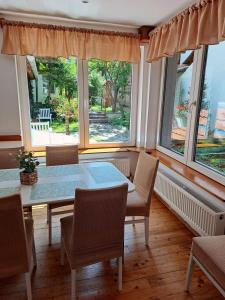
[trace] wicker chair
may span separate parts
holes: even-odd
[[[94,190],[87,190],[77,189],[75,197],[76,199],[76,209],[74,209],[74,216],[65,217],[61,219],[61,264],[64,265],[64,255],[66,253],[71,269],[71,281],[72,285],[71,294],[71,299],[74,300],[76,297],[76,272],[77,268],[118,257],[119,267],[119,272],[118,289],[122,290],[122,261],[123,251],[124,229],[124,224],[126,209],[128,185],[124,184],[113,188]]]
[[[225,235],[221,236],[217,236],[197,237],[193,238],[192,248],[191,251],[185,285],[185,290],[189,291],[190,284],[193,270],[196,263],[214,285],[225,298]]]
[[[126,217],[133,217],[133,219],[125,222],[126,224],[145,223],[145,244],[148,245],[149,243],[149,219],[151,199],[153,191],[156,176],[158,167],[159,160],[156,158],[146,153],[142,152],[139,155],[139,156],[134,178],[135,191],[128,194],[127,206]],[[142,219],[135,219],[135,217],[145,217]]]
[[[19,151],[25,149],[22,147],[18,147],[16,148],[1,148],[0,151],[0,169],[7,169],[18,168],[18,163],[15,158],[16,155],[19,154]]]
[[[1,148],[0,151],[0,169],[9,169],[18,168],[18,163],[15,158],[16,155],[19,154],[19,151],[23,151],[24,149],[24,147],[19,147],[15,148]],[[32,207],[26,207],[22,210],[24,210],[24,216],[32,219]]]
[[[27,294],[27,298],[30,300],[32,299],[31,285],[31,273],[34,265],[36,267],[36,258],[34,242],[33,231],[33,221],[29,219],[24,220],[21,199],[19,194],[15,194],[7,197],[0,198],[0,237],[1,235],[0,244],[0,278],[3,278],[20,274],[24,273],[26,282]]]
[[[64,146],[47,146],[46,149],[46,165],[49,166],[63,165],[72,164],[76,164],[79,162],[78,153],[78,146],[76,145],[68,145]],[[67,208],[69,209],[59,211],[58,208],[65,207],[73,204],[73,201],[66,201],[68,202],[60,203],[52,203],[47,205],[47,218],[49,229],[49,245],[51,245],[52,241],[52,216],[56,215],[69,213],[73,212],[73,209]]]

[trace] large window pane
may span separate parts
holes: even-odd
[[[37,58],[28,56],[27,59],[27,69],[30,109],[30,114],[31,118],[30,123],[31,128],[32,146],[41,146],[55,144],[60,144],[79,143],[78,107],[77,76],[77,62],[75,58],[66,59],[62,58],[53,59],[47,58]]]
[[[197,135],[195,161],[215,170],[225,175],[225,58],[225,41],[217,45],[213,45],[208,47],[206,59],[200,98],[200,103],[197,127]]]
[[[167,60],[163,106],[162,117],[162,123],[160,139],[160,145],[181,155],[185,154],[184,153],[184,147],[187,128],[188,107],[190,100],[190,95],[192,76],[192,71],[194,55],[194,51],[187,51],[177,57],[169,58]]]
[[[130,139],[130,122],[131,100],[132,69],[131,64],[124,62],[107,62],[93,59],[88,61],[88,74],[89,96],[89,144],[104,143],[127,143]]]

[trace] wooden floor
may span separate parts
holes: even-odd
[[[150,246],[148,250],[144,245],[144,233],[142,224],[133,225],[126,225],[125,246],[125,262],[123,270],[123,291],[120,293],[116,291],[117,271],[116,262],[114,261],[97,264],[81,269],[78,273],[78,299],[104,299],[109,300],[113,299],[124,300],[156,300],[161,299],[165,300],[198,299],[207,299],[214,300],[224,299],[217,291],[202,273],[200,270],[196,269],[191,286],[191,292],[188,294],[184,292],[184,281],[192,237],[192,235],[164,205],[159,200],[154,198],[152,203],[150,229]],[[70,299],[70,271],[67,263],[63,268],[59,263],[59,218],[54,217],[54,229],[53,244],[50,248],[47,241],[46,208],[39,208],[34,209],[35,231],[35,236],[38,266],[36,271],[33,276],[32,282],[33,296],[34,300],[66,299]],[[26,299],[25,292],[25,285],[23,276],[0,281],[0,299],[3,300],[16,299],[14,300]]]

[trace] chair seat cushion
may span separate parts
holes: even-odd
[[[146,201],[144,197],[139,193],[137,191],[133,191],[135,192],[128,193],[127,204],[126,216],[147,216],[148,214],[146,205]]]
[[[196,236],[193,240],[192,253],[205,268],[210,274],[219,284],[225,291],[225,237],[224,235],[222,236],[197,237]]]

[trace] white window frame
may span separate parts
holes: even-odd
[[[132,64],[132,76],[131,99],[130,129],[130,134],[128,143],[121,142],[105,143],[97,143],[89,144],[89,112],[88,89],[88,65],[87,61],[83,60],[77,60],[78,93],[79,105],[78,115],[79,125],[79,137],[80,141],[79,148],[87,148],[118,147],[135,146],[136,140],[136,121],[137,113],[138,85],[138,64]],[[16,57],[17,80],[18,84],[18,91],[20,102],[21,111],[22,127],[22,135],[24,144],[26,149],[32,151],[43,151],[45,148],[45,146],[33,146],[32,144],[30,122],[30,108],[27,76],[26,57]]]
[[[138,65],[133,63],[132,68],[132,75],[131,98],[131,103],[130,126],[130,131],[129,141],[127,142],[109,142],[105,143],[103,142],[95,143],[91,144],[89,141],[89,106],[88,77],[88,61],[83,61],[84,86],[84,115],[85,129],[86,127],[84,141],[85,139],[85,148],[95,148],[114,147],[135,146],[136,138],[136,119],[138,91]]]
[[[199,58],[197,62],[197,72],[196,70],[197,76],[196,81],[193,98],[193,102],[197,104],[192,107],[190,128],[189,131],[190,135],[189,136],[187,150],[187,166],[188,166],[199,172],[216,181],[224,185],[225,185],[225,175],[222,175],[212,168],[204,166],[204,165],[199,162],[194,161],[195,149],[195,148],[196,125],[198,121],[198,111],[200,103],[200,96],[202,85],[204,79],[203,76],[203,72],[205,65],[206,61],[207,63],[206,47],[202,47],[200,50],[196,50],[199,52]]]
[[[188,142],[187,135],[188,135],[192,117],[192,113],[189,111],[187,118],[187,125],[185,142],[184,147],[184,155],[179,154],[171,150],[160,145],[160,138],[161,130],[163,106],[164,98],[164,94],[166,70],[166,58],[163,58],[162,69],[161,84],[160,95],[159,116],[157,138],[157,143],[156,147],[159,151],[164,153],[169,156],[170,156],[175,159],[182,163],[187,164],[188,151],[187,150]],[[194,54],[193,66],[192,75],[191,86],[190,97],[190,101],[189,105],[192,111],[193,104],[192,106],[193,101],[192,101],[195,90],[194,90],[197,73],[196,66],[199,65],[195,62],[199,59],[199,53],[197,49]]]
[[[222,184],[225,185],[225,177],[213,169],[202,164],[198,162],[194,161],[195,149],[196,126],[198,121],[198,113],[200,101],[200,94],[202,85],[204,64],[206,63],[206,47],[202,47],[195,51],[193,65],[192,81],[191,86],[190,103],[189,105],[190,107],[188,115],[187,128],[187,134],[185,140],[185,147],[184,156],[180,155],[175,152],[164,147],[160,145],[160,139],[162,119],[162,113],[164,97],[165,76],[166,72],[166,58],[163,58],[162,64],[161,75],[160,100],[159,111],[159,115],[157,135],[157,142],[156,149],[165,154],[188,166],[193,169]]]
[[[29,93],[28,89],[27,70],[26,61],[26,57],[16,56],[16,69],[17,73],[18,91],[20,105],[22,125],[22,137],[23,143],[26,149],[30,151],[41,151],[45,150],[45,146],[33,146],[32,143],[30,121],[31,120],[30,113]],[[79,101],[78,106],[79,106],[78,113],[78,120],[81,120],[81,124],[79,127],[79,140],[80,138],[79,148],[84,148],[84,130],[82,125],[83,103],[82,101]],[[82,73],[82,63],[78,59],[77,64],[77,75],[78,73],[82,74],[78,77],[78,100],[82,95],[83,88]]]

